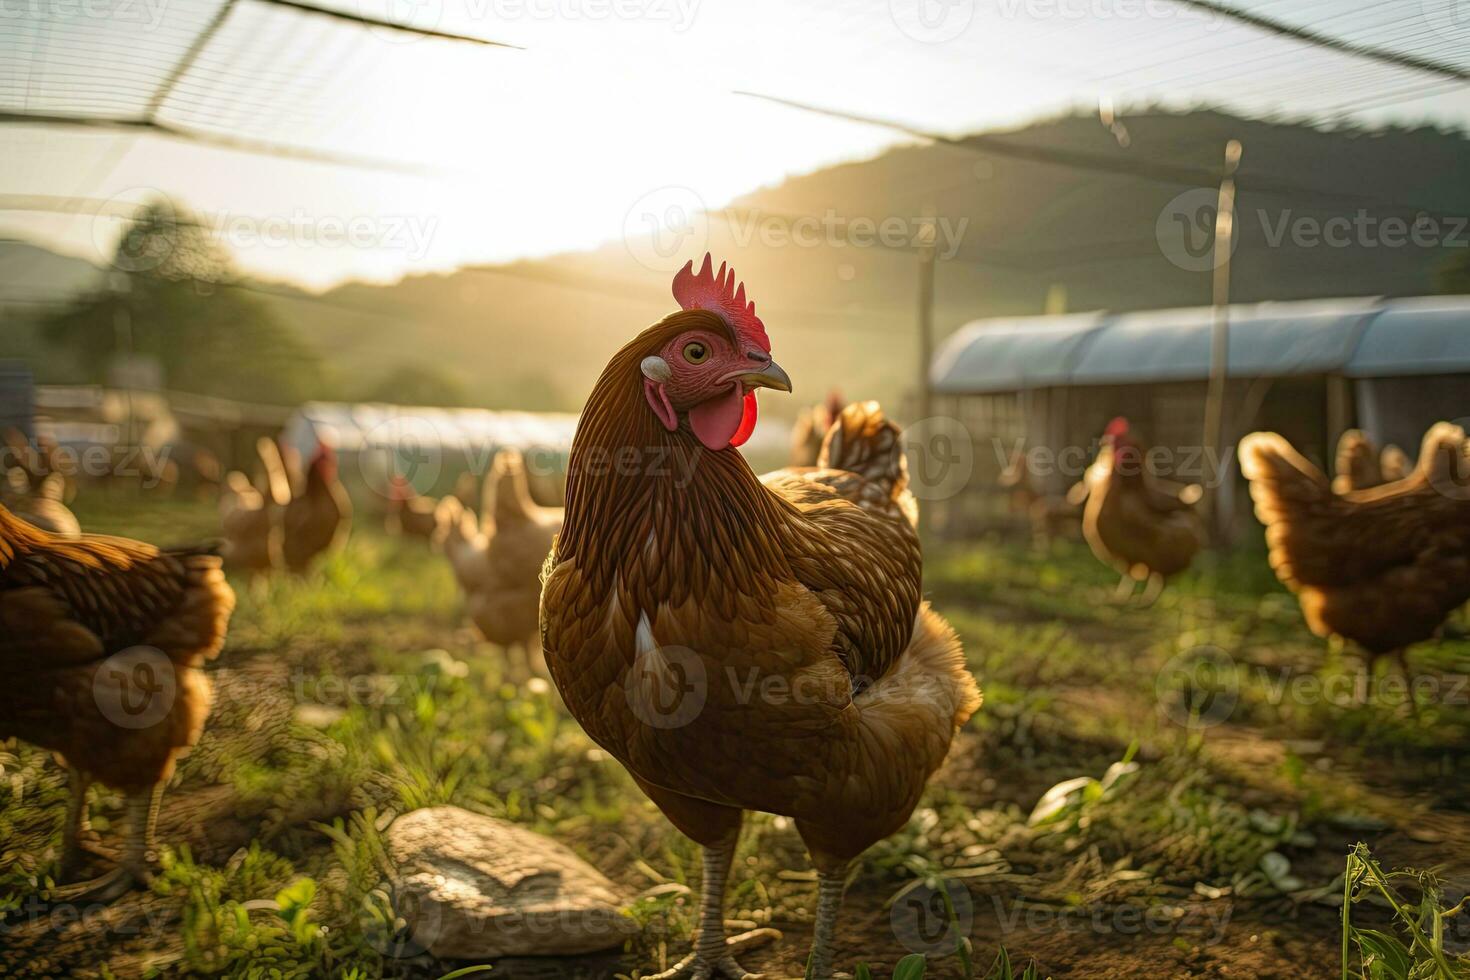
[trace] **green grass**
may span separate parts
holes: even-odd
[[[1241,956],[1261,925],[1205,939],[1167,931],[1135,952],[1107,952],[1110,933],[1068,931],[1124,915],[1201,916],[1230,903],[1235,919],[1252,922],[1287,908],[1318,909],[1334,923],[1343,899],[1343,856],[1352,840],[1413,832],[1433,809],[1441,844],[1422,865],[1470,847],[1460,771],[1470,738],[1470,708],[1461,703],[1339,705],[1311,695],[1311,686],[1357,675],[1356,658],[1313,637],[1256,550],[1202,563],[1148,609],[1110,603],[1115,576],[1078,545],[1058,543],[1045,555],[990,541],[930,549],[925,588],[959,631],[987,699],[908,825],[869,852],[848,888],[851,921],[881,924],[871,933],[840,933],[844,970],[949,977],[1174,976],[1160,958]],[[346,548],[304,579],[281,578],[256,589],[242,581],[228,646],[215,665],[216,706],[202,743],[181,766],[164,802],[208,813],[202,833],[164,823],[163,870],[145,905],[163,926],[95,941],[50,929],[0,942],[0,969],[42,962],[58,973],[320,977],[437,976],[459,966],[418,956],[395,907],[382,832],[397,813],[444,802],[510,820],[563,840],[637,897],[628,911],[642,928],[623,959],[628,974],[656,970],[682,955],[694,925],[699,852],[669,826],[618,766],[587,739],[546,684],[509,684],[500,651],[476,640],[464,623],[448,567],[420,543],[388,540],[366,519]],[[769,962],[790,976],[801,972],[817,888],[791,822],[758,814],[748,822],[733,871],[726,916],[748,928],[777,924],[788,936]],[[54,873],[66,792],[62,774],[43,751],[0,742],[0,908],[25,909]],[[78,509],[86,527],[172,542],[216,533],[213,506],[99,495]],[[964,897],[965,941],[913,960],[887,924],[893,910],[923,887]],[[1397,879],[1374,864],[1349,875],[1352,920],[1342,968],[1369,978],[1389,954],[1372,950],[1406,920],[1363,895]],[[1436,677],[1470,669],[1470,643],[1447,639],[1415,650],[1415,670]],[[1317,916],[1281,954],[1320,966],[1322,949],[1336,957],[1339,936]],[[98,787],[91,804],[93,826],[105,841],[119,828],[121,797]],[[1091,942],[1112,959],[1058,970],[1048,964]],[[995,911],[1042,918],[1045,928],[998,929]],[[1441,958],[1462,977],[1465,964],[1447,947]],[[1411,957],[1428,955],[1411,934],[1401,941]]]

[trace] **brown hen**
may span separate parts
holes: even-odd
[[[1240,443],[1239,456],[1244,475],[1248,477],[1258,519],[1265,525],[1271,563],[1279,579],[1297,594],[1308,626],[1319,636],[1339,635],[1360,645],[1372,659],[1392,652],[1406,671],[1403,648],[1433,636],[1448,615],[1470,598],[1470,462],[1462,428],[1439,422],[1426,433],[1416,468],[1403,480],[1335,495],[1326,477],[1277,433],[1253,433]]]
[[[1146,463],[1143,450],[1130,433],[1128,421],[1120,417],[1113,420],[1105,431],[1098,456],[1068,499],[1074,503],[1085,501],[1082,526],[1084,536],[1097,559],[1118,569],[1122,575],[1117,593],[1120,598],[1131,595],[1137,581],[1147,581],[1143,602],[1156,600],[1168,578],[1188,568],[1205,541],[1203,524],[1193,505],[1202,497],[1199,485],[1182,485],[1157,477]]]
[[[0,663],[7,680],[0,688],[0,737],[14,736],[59,753],[71,773],[72,797],[64,829],[63,876],[69,876],[79,865],[78,835],[85,823],[87,788],[96,779],[126,793],[129,831],[118,869],[86,889],[85,896],[106,900],[149,878],[148,857],[161,789],[171,775],[177,758],[198,740],[211,705],[211,684],[200,668],[221,649],[234,599],[212,547],[168,549],[122,538],[87,535],[72,541],[31,527],[0,506]]]
[[[52,473],[44,477],[29,493],[22,492],[11,498],[8,504],[14,514],[36,527],[48,532],[72,539],[81,537],[81,527],[73,512],[64,504],[65,480],[59,473]],[[14,481],[12,485],[18,489],[23,481]]]
[[[400,474],[396,474],[390,479],[384,529],[391,535],[427,539],[432,539],[438,527],[436,514],[437,503],[433,498],[419,494],[410,482]]]
[[[269,573],[283,564],[281,552],[281,531],[274,503],[257,489],[241,471],[230,471],[225,479],[218,503],[221,525],[226,544],[224,555],[226,567],[245,572],[255,579]]]
[[[843,407],[843,403],[839,393],[834,390],[829,392],[824,403],[801,409],[793,425],[791,436],[790,465],[798,467],[816,465],[828,431],[837,419]]]
[[[284,506],[280,517],[282,532],[282,555],[286,568],[298,574],[305,573],[318,556],[342,546],[351,530],[352,504],[345,488],[338,478],[337,457],[330,445],[322,444],[318,448],[306,472],[303,489]]]
[[[981,700],[952,629],[921,600],[922,565],[898,432],[873,403],[848,408],[828,441],[824,467],[755,476],[738,450],[756,422],[755,388],[791,389],[783,371],[771,359],[764,329],[724,268],[715,279],[708,260],[698,277],[688,265],[674,284],[683,309],[644,331],[615,354],[591,393],[578,427],[570,460],[565,526],[547,563],[541,626],[548,667],[570,710],[597,743],[618,759],[676,827],[705,849],[700,925],[694,953],[670,973],[743,975],[726,948],[722,894],[746,809],[792,817],[820,875],[811,965],[814,977],[832,976],[834,929],[847,867],[865,848],[903,826],[958,730]]]
[[[538,630],[541,570],[563,520],[562,510],[538,506],[531,497],[523,455],[517,450],[509,448],[498,451],[485,482],[482,512],[486,518],[479,524],[455,497],[440,502],[441,541],[466,600],[466,612],[484,637],[504,649],[517,672],[526,677],[533,671]]]

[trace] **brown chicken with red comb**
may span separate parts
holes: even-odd
[[[699,935],[692,955],[666,974],[745,976],[726,948],[723,891],[746,809],[791,816],[820,875],[811,964],[815,977],[832,975],[834,930],[847,868],[867,847],[903,826],[957,731],[981,701],[952,629],[921,600],[922,565],[899,434],[874,403],[848,407],[828,437],[820,467],[755,476],[738,450],[756,425],[756,389],[791,390],[789,378],[773,360],[763,325],[723,264],[715,275],[708,257],[697,275],[690,262],[673,281],[681,309],[646,329],[613,356],[584,407],[570,456],[565,523],[546,565],[540,618],[548,667],[570,710],[597,743],[619,759],[676,827],[704,848]]]
[[[1069,503],[1084,504],[1082,525],[1084,537],[1097,558],[1122,573],[1116,597],[1120,599],[1131,597],[1136,581],[1146,581],[1143,600],[1148,605],[1157,599],[1167,579],[1187,569],[1204,543],[1204,525],[1195,507],[1203,495],[1201,486],[1178,484],[1155,475],[1146,460],[1145,450],[1134,437],[1127,420],[1118,416],[1109,423],[1102,438],[1100,454],[1068,496]]]

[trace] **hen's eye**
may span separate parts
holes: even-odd
[[[692,364],[699,364],[707,360],[709,353],[707,346],[701,342],[695,341],[685,345],[682,352],[685,359]]]

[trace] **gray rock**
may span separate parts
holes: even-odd
[[[396,819],[385,834],[388,853],[398,868],[393,890],[416,945],[434,956],[451,960],[519,956],[583,954],[613,948],[638,931],[635,923],[620,911],[631,903],[631,897],[560,843],[510,823],[449,805],[415,810]]]

